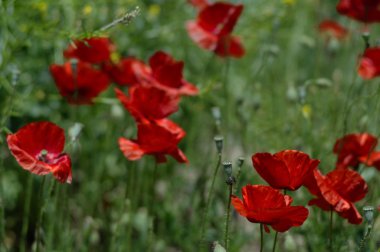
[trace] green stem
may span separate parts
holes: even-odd
[[[260,224],[260,252],[263,252],[264,238],[263,228],[263,224]]]
[[[204,241],[204,236],[205,230],[208,214],[209,206],[210,208],[211,199],[213,192],[215,182],[218,171],[221,163],[222,155],[221,153],[218,153],[218,158],[217,163],[215,167],[211,185],[209,192],[207,197],[206,206],[203,212],[201,220],[201,243]]]
[[[273,246],[272,252],[275,252],[276,248],[278,233],[277,231],[275,234],[275,236]]]
[[[157,170],[158,165],[156,161],[155,163],[152,175],[152,179],[150,187],[151,193],[150,192],[151,198],[149,203],[148,201],[148,217],[150,213],[150,215],[152,215],[151,221],[149,225],[148,232],[149,239],[148,242],[148,247],[147,251],[152,251],[153,247],[154,235],[155,237],[154,231],[155,213],[154,209],[156,196],[155,198],[155,187],[157,176]]]
[[[44,201],[43,199],[45,180],[46,182],[46,176],[43,176],[42,181],[40,187],[39,199],[39,203],[41,206],[39,211],[37,223],[35,233],[36,251],[37,252],[39,252],[40,246],[40,233],[41,224],[43,216]]]
[[[29,224],[30,209],[31,203],[33,180],[33,176],[28,176],[27,183],[25,201],[23,216],[22,229],[21,235],[20,250],[22,252],[26,251],[26,238],[28,230]]]
[[[334,210],[330,209],[330,218],[329,233],[329,251],[333,252],[333,211]]]
[[[233,187],[233,184],[230,184],[229,187],[228,203],[227,208],[226,217],[225,230],[225,234],[224,243],[226,252],[228,252],[228,248],[229,236],[228,238],[229,232],[229,227],[230,217],[231,199]]]
[[[370,225],[372,224],[368,225],[367,229],[361,241],[360,240],[359,252],[360,252],[364,251],[365,245],[365,244],[371,233],[372,229],[372,225]]]

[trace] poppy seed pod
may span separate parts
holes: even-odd
[[[219,154],[221,154],[223,149],[223,137],[221,136],[217,136],[215,137],[214,138],[214,139],[218,153]]]
[[[364,208],[363,206],[364,216],[364,217],[368,224],[371,224],[373,220],[374,214],[374,207],[370,206],[365,206]]]
[[[243,166],[245,159],[244,157],[239,157],[237,163],[238,167],[241,168]]]
[[[227,162],[223,162],[223,164],[224,170],[227,176],[227,177],[231,177],[232,175],[232,162],[228,161]]]

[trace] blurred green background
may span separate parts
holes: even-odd
[[[356,75],[357,60],[365,48],[361,35],[362,25],[337,14],[335,10],[336,1],[304,0],[287,0],[279,1],[251,0],[239,1],[246,6],[233,34],[239,35],[248,53],[241,59],[221,59],[199,48],[189,39],[185,27],[186,21],[196,18],[197,11],[184,0],[140,1],[136,0],[70,1],[8,1],[0,0],[0,92],[1,126],[15,132],[22,126],[32,121],[49,120],[63,127],[66,133],[67,150],[73,159],[73,184],[53,186],[53,178],[48,176],[45,195],[52,187],[54,191],[47,203],[43,223],[43,251],[198,251],[201,218],[213,168],[217,158],[213,137],[218,134],[224,135],[223,159],[235,162],[241,156],[246,158],[238,188],[246,184],[265,183],[252,168],[251,155],[256,152],[277,152],[284,149],[298,149],[321,161],[320,169],[326,173],[334,168],[335,160],[332,149],[336,139],[344,134],[365,131],[375,135],[380,134],[379,121],[380,78],[365,82]],[[119,25],[105,32],[117,46],[120,56],[134,56],[145,61],[158,50],[169,52],[174,58],[185,62],[185,78],[202,90],[199,96],[182,98],[180,110],[170,118],[183,127],[188,134],[179,146],[189,158],[190,165],[177,164],[172,158],[167,164],[159,165],[154,191],[149,189],[153,174],[154,160],[149,156],[133,163],[125,159],[118,147],[117,140],[120,136],[134,138],[136,129],[133,120],[115,97],[112,86],[98,98],[93,106],[70,106],[61,98],[49,73],[49,64],[64,62],[62,51],[69,45],[71,38],[95,31],[139,5],[142,13],[127,26]],[[2,186],[1,201],[5,223],[3,250],[19,251],[23,245],[22,238],[23,216],[30,210],[29,227],[26,233],[26,247],[31,251],[38,212],[40,208],[39,193],[42,177],[32,175],[21,168],[10,154],[5,141],[6,133],[0,135],[1,180]],[[310,215],[304,225],[279,235],[278,251],[325,251],[327,242],[328,213],[309,207]],[[222,241],[227,194],[223,171],[219,172],[206,231],[207,242]],[[257,251],[259,242],[259,225],[248,222],[233,210],[230,229],[231,251]],[[334,220],[335,251],[355,251],[365,229],[365,224],[354,226],[336,216]],[[365,168],[362,172],[370,187],[367,197],[357,205],[359,210],[365,205],[380,206],[380,176],[374,168]],[[326,18],[336,20],[350,30],[349,36],[342,41],[327,38],[318,33],[318,23]],[[295,205],[306,205],[311,197],[304,188],[291,194]],[[376,241],[380,240],[380,219],[377,218],[368,251],[375,251]],[[380,39],[380,25],[372,25],[371,30],[371,42],[374,46]],[[211,110],[216,107],[220,108],[222,115],[220,133]],[[271,248],[274,232],[265,236],[267,251]],[[152,217],[148,213],[148,207],[153,207],[155,231],[152,235]],[[83,127],[77,136],[75,125]],[[227,90],[223,90],[223,82],[227,83]],[[31,194],[30,209],[28,201]]]

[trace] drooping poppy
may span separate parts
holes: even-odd
[[[315,159],[311,159],[308,155],[300,151],[292,150],[284,150],[273,155],[269,153],[256,153],[252,158],[253,166],[259,174],[268,184],[277,189],[296,190],[303,185],[305,180],[313,171],[318,165],[320,161]]]
[[[116,96],[128,111],[130,112],[137,122],[142,123],[146,122],[150,120],[157,120],[162,119],[170,115],[178,110],[178,105],[180,98],[178,95],[171,94],[153,86],[149,87],[141,86],[137,86],[129,88],[129,96],[125,95],[120,89],[115,88]]]
[[[380,22],[380,0],[340,0],[336,8],[339,13],[353,19],[366,23]]]
[[[183,76],[184,61],[177,61],[168,54],[162,51],[157,51],[149,60],[149,65],[151,69],[151,77],[155,80],[154,85],[168,92],[179,95],[194,95],[198,94],[198,89],[192,84],[186,81]],[[141,80],[148,79],[149,82],[151,82],[151,78],[138,74],[141,78]]]
[[[337,167],[346,167],[350,166],[356,168],[360,163],[364,163],[370,156],[370,155],[374,150],[377,144],[377,138],[369,133],[359,133],[357,134],[349,134],[337,140],[333,148],[333,152],[338,155],[337,162]]]
[[[331,20],[324,20],[319,24],[318,28],[321,33],[326,33],[330,36],[340,40],[344,39],[347,35],[348,34],[348,30],[341,25],[335,21]]]
[[[109,80],[107,74],[103,73],[103,72],[92,67],[91,64],[80,61],[74,64],[68,62],[63,65],[58,65],[54,64],[50,66],[50,71],[54,79],[56,85],[60,93],[69,103],[74,104],[92,104],[92,99],[97,96],[107,88],[109,84]]]
[[[149,60],[149,66],[148,66],[137,60],[131,60],[125,63],[123,75],[125,79],[124,83],[131,82],[129,85],[136,86],[154,86],[167,92],[173,95],[194,95],[198,94],[198,89],[192,84],[186,81],[183,76],[183,72],[184,62],[175,60],[168,54],[162,51],[157,51]]]
[[[91,38],[87,38],[80,40],[75,40],[73,44],[68,47],[64,52],[64,56],[69,59],[74,58],[78,59],[84,62],[95,64],[100,64],[98,63],[106,62],[110,60],[111,54],[115,49],[115,47],[112,43],[109,38],[105,37],[93,37]]]
[[[51,122],[34,122],[23,127],[13,134],[9,134],[7,137],[8,146],[12,154],[22,168],[32,173],[39,175],[45,175],[51,173],[59,182],[64,183],[64,182],[71,183],[72,179],[71,164],[71,160],[69,156],[63,152],[65,141],[64,130]]]
[[[155,123],[138,123],[138,134],[137,139],[131,140],[121,137],[119,140],[119,146],[125,157],[130,160],[138,160],[144,155],[154,155],[157,163],[162,163],[167,161],[166,156],[164,155],[169,155],[181,163],[187,163],[188,161],[185,155],[177,146],[185,135],[185,131],[168,119],[157,120]]]
[[[376,47],[372,48],[367,48],[361,58],[359,65],[358,72],[360,76],[364,79],[371,79],[380,76],[380,47]]]
[[[251,222],[264,224],[265,229],[268,233],[269,231],[268,225],[278,232],[284,232],[295,226],[301,226],[307,218],[309,213],[308,209],[302,206],[290,206],[293,200],[290,196],[281,194],[280,191],[269,186],[255,185],[247,185],[242,188],[242,193],[243,201],[236,196],[232,195],[232,204],[238,213],[246,218]]]
[[[207,6],[201,10],[196,20],[187,22],[186,26],[189,36],[196,44],[202,48],[213,52],[222,57],[226,57],[229,56],[239,58],[245,55],[245,50],[238,37],[231,35],[232,31],[242,12],[243,8],[242,4],[235,5],[228,3],[218,2]]]
[[[313,195],[318,197],[309,201],[309,205],[315,205],[325,211],[330,211],[332,210],[336,212],[343,218],[347,219],[352,224],[360,224],[362,221],[362,217],[353,203],[359,201],[364,198],[368,190],[367,184],[361,176],[356,172],[350,169],[336,169],[324,176],[318,169],[314,170],[313,175],[306,184],[306,186]]]
[[[131,57],[122,59],[117,63],[108,62],[103,65],[103,69],[115,83],[121,86],[130,86],[139,85],[139,78],[136,76],[144,76],[149,75],[151,71],[148,66],[147,66],[141,61]]]

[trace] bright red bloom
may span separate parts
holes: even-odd
[[[22,127],[17,133],[7,135],[7,141],[10,151],[22,168],[38,175],[45,175],[51,173],[59,182],[64,183],[64,182],[71,183],[72,179],[71,166],[71,160],[69,156],[63,152],[65,141],[64,130],[51,122],[34,122]]]
[[[155,120],[162,119],[177,111],[180,97],[177,95],[173,95],[166,92],[153,86],[149,87],[139,86],[129,88],[129,97],[124,94],[120,89],[115,88],[116,96],[124,106],[132,115],[136,120],[138,122],[142,123],[146,122],[150,120]]]
[[[125,157],[130,160],[138,160],[144,155],[154,155],[158,163],[167,162],[165,155],[170,155],[179,162],[184,163],[189,162],[184,154],[177,146],[185,135],[185,132],[178,125],[167,119],[157,120],[155,123],[143,123],[138,124],[138,135],[136,140],[129,140],[123,137],[119,138],[119,146]]]
[[[337,166],[340,167],[347,167],[349,166],[354,167],[358,166],[360,162],[364,163],[368,159],[375,148],[377,144],[377,138],[371,134],[365,133],[360,133],[356,134],[349,134],[337,140],[333,148],[333,152],[338,155]]]
[[[95,69],[88,63],[82,62],[80,61],[75,64],[68,62],[63,65],[58,65],[54,64],[50,66],[50,71],[55,81],[57,87],[60,93],[69,103],[74,104],[92,104],[92,99],[97,96],[107,88],[109,84],[109,80],[107,75],[101,71]]]
[[[367,23],[380,22],[380,1],[378,0],[340,0],[336,8],[339,13],[359,21]]]
[[[122,86],[131,86],[139,84],[139,78],[135,75],[142,76],[149,75],[150,71],[149,67],[144,64],[144,62],[138,60],[133,58],[125,58],[116,64],[108,62],[103,65],[104,70],[115,83]]]
[[[243,5],[237,5],[221,2],[217,2],[202,9],[198,16],[196,21],[189,21],[186,25],[189,36],[200,47],[213,52],[222,57],[230,56],[238,58],[244,56],[245,52],[239,38],[231,35],[233,29],[243,9]]]
[[[200,10],[208,6],[209,5],[209,1],[207,0],[188,0],[189,3],[195,7]]]
[[[273,155],[269,153],[256,153],[252,158],[253,166],[263,179],[274,188],[279,189],[296,190],[303,185],[305,180],[313,171],[318,165],[320,161],[315,159],[311,159],[308,155],[302,152],[294,150],[284,150]]]
[[[326,211],[334,210],[343,218],[347,219],[352,224],[359,224],[362,222],[362,218],[353,203],[358,201],[364,198],[368,190],[367,184],[361,176],[355,171],[348,169],[337,169],[327,174],[326,176],[322,175],[318,169],[316,169],[312,177],[306,185],[310,192],[318,198],[310,200],[309,205],[315,205]]]
[[[366,49],[360,61],[358,72],[360,76],[364,79],[371,79],[380,76],[380,47],[373,47],[375,48],[370,48]]]
[[[124,63],[124,76],[125,80],[120,83],[128,83],[135,86],[139,85],[148,86],[153,86],[163,90],[173,95],[194,95],[198,94],[198,89],[192,84],[183,79],[183,73],[184,61],[176,61],[168,54],[158,50],[149,60],[149,67],[140,61],[134,59]]]
[[[308,209],[302,206],[290,206],[292,199],[290,196],[281,194],[279,191],[269,186],[255,185],[247,185],[242,188],[242,193],[243,201],[236,196],[232,195],[232,204],[240,215],[244,216],[251,222],[264,224],[265,229],[268,233],[270,231],[266,225],[270,225],[275,230],[279,232],[284,232],[295,226],[301,226],[307,218],[309,213]]]
[[[321,33],[327,33],[331,36],[341,40],[342,39],[343,39],[347,36],[348,32],[348,30],[338,23],[332,20],[324,20],[319,24],[318,28]]]
[[[109,39],[105,37],[94,37],[88,38],[82,40],[78,40],[74,41],[74,45],[70,45],[64,52],[64,56],[67,58],[76,58],[82,61],[89,63],[95,64],[109,61],[111,54],[115,49],[115,47]]]

